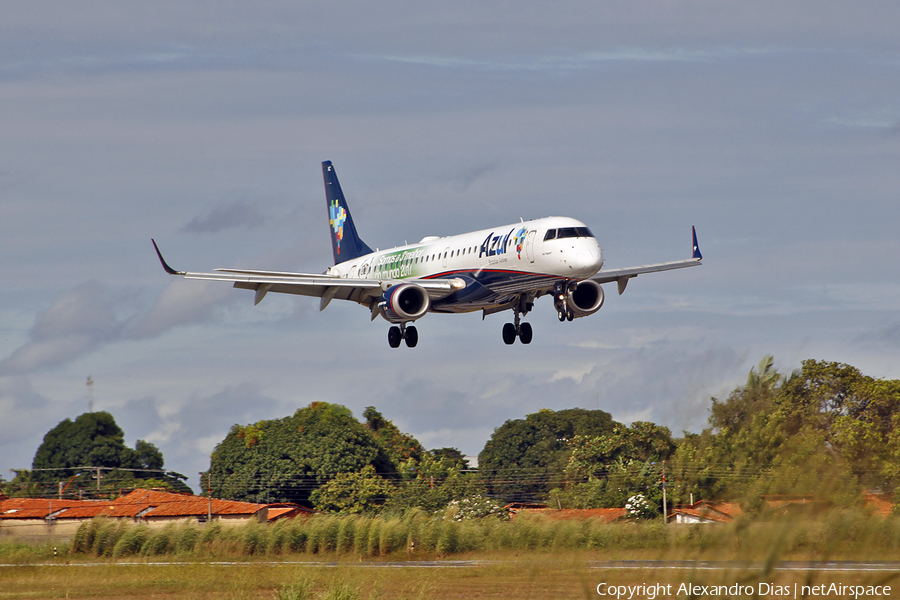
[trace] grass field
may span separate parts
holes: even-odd
[[[814,518],[724,525],[668,526],[652,523],[565,522],[539,519],[502,523],[456,523],[416,517],[405,522],[323,517],[270,527],[259,525],[204,529],[183,525],[151,532],[117,522],[99,520],[86,526],[54,556],[52,544],[2,543],[0,547],[0,598],[220,598],[224,599],[335,600],[490,598],[601,598],[617,600],[688,597],[744,598],[759,597],[788,598],[812,597],[812,585],[872,586],[857,597],[900,598],[900,569],[872,571],[830,571],[822,561],[900,561],[900,520],[873,518],[863,514],[837,513]],[[611,586],[662,585],[664,594],[642,588],[621,597],[597,594]],[[606,561],[687,561],[676,564],[647,562],[637,569],[613,568]],[[820,561],[806,569],[781,570],[781,561]],[[852,592],[831,591],[827,600],[855,597]],[[722,586],[726,589],[684,588],[688,585]],[[716,561],[716,568],[708,569],[708,561]],[[892,586],[890,592],[874,586]]]
[[[473,555],[465,558],[492,562],[442,568],[430,567],[402,567],[365,562],[321,563],[296,563],[253,560],[234,564],[213,564],[201,562],[153,563],[144,561],[114,564],[99,562],[64,565],[24,565],[0,567],[0,598],[97,598],[244,599],[259,598],[300,600],[304,598],[337,600],[404,599],[552,598],[602,598],[597,591],[598,584],[608,584],[600,590],[609,592],[612,586],[660,585],[669,587],[654,595],[640,589],[632,598],[680,598],[704,595],[686,593],[683,585],[742,587],[741,595],[705,594],[718,597],[780,597],[767,592],[787,590],[793,599],[794,586],[827,584],[876,586],[891,585],[900,591],[896,572],[876,572],[767,571],[764,566],[720,570],[682,569],[616,569],[592,568],[597,553],[581,552],[560,555],[545,553]],[[887,597],[900,597],[893,589]]]

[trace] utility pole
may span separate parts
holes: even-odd
[[[665,459],[662,464],[662,480],[663,502],[663,523],[667,525],[667,507],[666,488],[666,484]]]
[[[211,492],[211,478],[212,474],[211,469],[207,472],[207,482],[208,504],[208,515],[207,522],[209,525],[212,521],[211,499],[212,501]]]

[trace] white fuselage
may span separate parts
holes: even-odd
[[[493,297],[486,296],[449,298],[445,303],[436,303],[434,310],[452,312],[475,310],[502,301],[504,297],[524,293],[539,295],[552,289],[555,283],[562,280],[579,281],[593,276],[601,269],[603,262],[602,252],[596,239],[582,222],[566,217],[548,217],[447,237],[427,237],[418,243],[374,252],[333,266],[326,273],[341,277],[414,282],[418,279],[462,277],[473,280],[494,293]]]

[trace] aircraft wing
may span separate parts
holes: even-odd
[[[268,292],[295,294],[322,298],[319,310],[323,310],[332,299],[350,300],[367,305],[371,305],[371,300],[379,297],[391,286],[406,282],[414,283],[426,290],[431,300],[438,300],[464,287],[466,283],[460,279],[375,280],[371,279],[345,278],[332,275],[232,269],[216,269],[210,273],[177,271],[167,264],[154,240],[152,240],[162,266],[170,274],[190,279],[233,282],[235,288],[256,290],[255,304],[259,303]]]
[[[628,268],[614,269],[602,271],[590,279],[601,284],[616,281],[618,285],[618,292],[620,296],[627,286],[628,280],[641,274],[658,272],[695,266],[702,265],[702,255],[699,249],[695,228],[692,227],[693,247],[693,254],[691,259],[651,264]]]

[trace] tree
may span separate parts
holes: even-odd
[[[603,411],[574,408],[557,411],[543,409],[522,419],[509,420],[495,430],[479,456],[479,469],[490,493],[507,501],[542,501],[550,489],[558,485],[571,451],[568,441],[577,435],[598,435],[610,432],[615,425],[610,415]]]
[[[144,485],[164,486],[181,491],[192,491],[183,483],[186,477],[177,473],[164,471],[164,457],[154,444],[141,440],[137,441],[134,449],[128,448],[124,441],[124,433],[110,413],[105,411],[83,413],[73,421],[67,418],[46,434],[34,457],[31,478],[55,489],[56,482],[68,480],[78,474],[89,472],[81,467],[104,467],[113,471],[102,470],[104,487],[112,494],[120,488],[129,488]],[[74,493],[80,490],[93,492],[95,487],[86,476],[82,476],[72,482],[69,491]]]
[[[668,428],[645,422],[637,421],[629,427],[618,424],[606,435],[576,435],[569,443],[571,451],[565,471],[565,485],[550,491],[550,495],[557,504],[568,508],[594,508],[621,507],[630,496],[639,493],[651,501],[654,511],[661,502],[661,485],[660,462],[668,458],[676,449]]]
[[[323,402],[315,402],[285,418],[262,421],[246,426],[234,425],[224,440],[217,445],[212,455],[210,470],[205,476],[204,489],[211,487],[213,496],[248,501],[289,501],[309,504],[311,492],[340,473],[359,473],[369,465],[381,476],[390,476],[398,471],[388,452],[368,427],[359,422],[345,406]]]
[[[375,513],[391,497],[395,490],[394,486],[384,478],[378,475],[370,464],[358,472],[340,473],[323,485],[311,493],[310,499],[314,507],[318,510],[326,512],[335,512],[347,514]]]
[[[790,377],[781,377],[772,367],[773,361],[768,355],[748,377],[747,385],[736,388],[723,403],[713,398],[709,428],[698,435],[687,435],[681,442],[671,464],[672,496],[681,502],[691,492],[708,499],[719,497],[744,498],[748,505],[758,505],[760,494],[807,494],[842,504],[853,503],[858,497],[860,488],[892,490],[900,470],[896,466],[900,457],[900,381],[878,380],[865,376],[852,366],[841,363],[807,360]]]
[[[363,416],[366,420],[366,425],[373,434],[375,438],[385,449],[393,463],[398,464],[411,458],[416,460],[420,460],[425,451],[421,444],[413,437],[400,431],[391,421],[386,419],[374,407],[370,406],[363,411]]]
[[[396,491],[384,506],[385,512],[402,513],[414,507],[430,513],[443,512],[451,501],[485,494],[486,490],[477,475],[468,471],[468,463],[456,448],[442,448],[425,452],[419,462],[411,458],[401,464],[402,482],[398,483]]]

